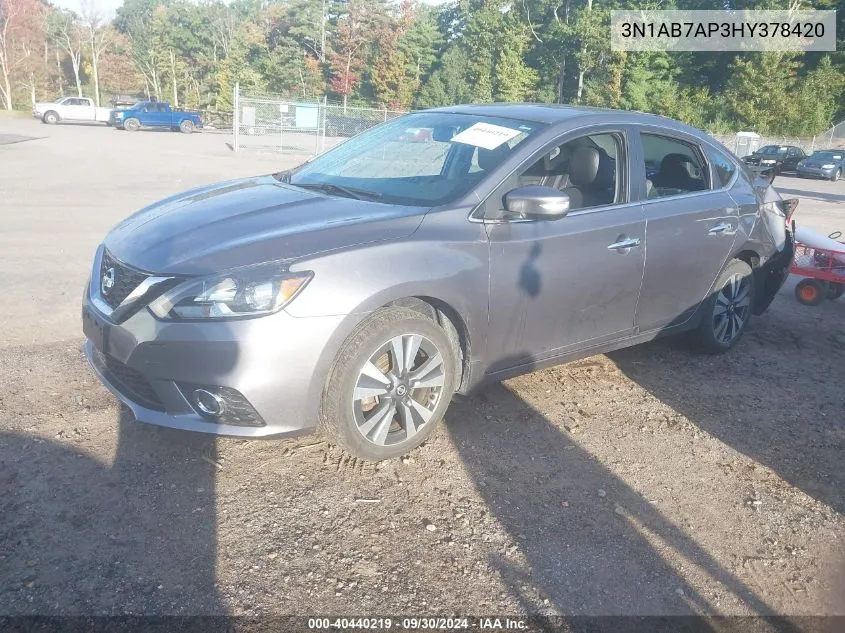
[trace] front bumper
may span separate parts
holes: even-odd
[[[796,170],[799,176],[804,177],[810,177],[827,179],[831,179],[836,171],[836,167],[828,168],[829,169],[811,167],[799,166]]]
[[[91,302],[87,291],[83,303],[83,326],[86,334],[85,355],[97,376],[132,412],[138,421],[179,429],[241,437],[292,436],[315,431],[320,401],[332,354],[325,349],[333,339],[344,317],[296,318],[283,311],[266,317],[238,321],[178,323],[159,321],[144,308],[118,324],[110,322]],[[257,414],[262,425],[223,424],[204,417],[190,400],[186,385],[219,387],[239,392]]]

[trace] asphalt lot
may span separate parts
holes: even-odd
[[[197,184],[284,169],[299,160],[293,156],[231,152],[224,134],[122,133],[103,126],[44,126],[35,120],[0,119],[0,262],[5,275],[0,317],[0,614],[221,613],[403,613],[413,615],[456,613],[672,614],[719,613],[845,614],[845,468],[841,465],[845,438],[845,299],[809,309],[797,304],[788,286],[730,356],[702,357],[670,340],[527,375],[453,404],[443,429],[411,456],[376,466],[353,461],[320,439],[240,441],[172,432],[131,422],[89,372],[82,357],[79,303],[95,247],[112,225],[143,205]],[[783,194],[802,198],[795,221],[826,232],[845,228],[845,184],[782,177],[775,182]]]

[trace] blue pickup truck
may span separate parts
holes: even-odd
[[[171,130],[189,134],[203,126],[203,121],[199,112],[173,110],[168,102],[139,102],[127,109],[117,109],[112,111],[109,122],[114,128],[132,131],[136,131],[143,127],[154,128],[167,128]]]

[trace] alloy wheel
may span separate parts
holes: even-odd
[[[749,317],[751,305],[751,283],[750,278],[739,274],[734,274],[728,280],[717,296],[713,316],[713,329],[716,340],[727,346],[738,337]]]
[[[446,379],[443,356],[432,341],[418,334],[404,334],[392,338],[375,351],[359,370],[352,397],[352,408],[357,430],[367,441],[380,446],[387,446],[410,440],[430,421],[441,398]]]

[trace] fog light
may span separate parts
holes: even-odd
[[[238,391],[230,387],[220,386],[176,383],[185,399],[197,413],[207,421],[217,424],[238,426],[259,427],[265,426],[265,422],[244,396]]]
[[[194,402],[198,410],[203,414],[213,417],[217,417],[221,415],[225,408],[223,399],[220,396],[205,389],[198,388],[194,390],[193,395]]]

